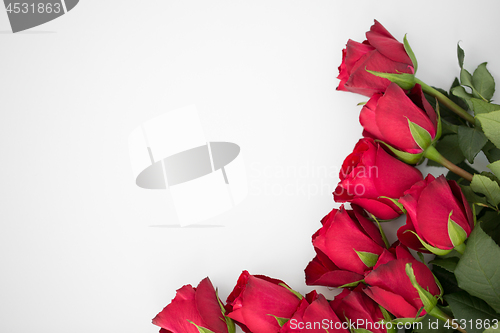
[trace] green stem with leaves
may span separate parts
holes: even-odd
[[[446,96],[434,88],[426,84],[422,81],[417,78],[415,78],[416,83],[420,84],[424,92],[434,97],[442,104],[459,116],[470,123],[475,125],[475,118],[472,116],[465,110],[455,103],[450,99]]]
[[[449,161],[438,152],[434,146],[429,146],[424,153],[424,157],[434,161],[440,164],[459,176],[471,182],[473,177],[473,175]]]

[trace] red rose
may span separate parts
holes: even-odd
[[[409,252],[404,247],[400,246],[384,251],[384,254],[380,256],[379,261],[372,271],[366,275],[365,280],[368,287],[363,290],[368,296],[381,306],[398,318],[415,318],[418,312],[424,305],[415,286],[412,283],[406,271],[407,264],[411,264],[416,281],[422,288],[434,296],[439,296],[441,292],[430,269],[423,263],[413,258]],[[427,311],[423,310],[421,316],[425,315]]]
[[[448,180],[442,175],[436,178],[429,174],[425,179],[412,186],[399,201],[407,211],[406,225],[402,226],[398,231],[398,237],[402,243],[413,249],[420,251],[424,250],[423,245],[415,235],[415,233],[427,244],[434,248],[427,247],[427,249],[436,252],[436,249],[448,251],[462,244],[465,239],[470,235],[474,226],[473,216],[469,205],[457,183],[452,180]]]
[[[399,216],[402,212],[389,198],[398,199],[414,184],[423,179],[421,172],[415,168],[404,163],[388,154],[380,145],[370,138],[362,138],[356,145],[353,152],[345,160],[342,166],[339,176],[341,180],[333,194],[335,202],[351,202],[360,206],[377,217],[383,219],[393,219]]]
[[[414,139],[410,130],[410,121],[428,132],[431,139],[435,139],[438,131],[438,119],[435,111],[425,98],[420,85],[418,84],[412,89],[409,95],[395,83],[390,83],[387,88],[384,94],[377,94],[371,97],[369,101],[363,107],[360,114],[360,122],[364,129],[363,135],[377,139],[382,141],[401,151],[413,154],[418,154],[423,152],[427,147],[421,147]]]
[[[349,321],[355,324],[357,329],[362,328],[375,333],[385,333],[388,331],[379,322],[385,319],[380,308],[377,304],[362,291],[367,287],[361,284],[353,290],[346,288],[338,295],[335,298],[330,304],[332,308],[340,319],[345,322]]]
[[[227,303],[229,310],[227,316],[235,320],[245,332],[271,333],[275,333],[280,330],[280,326],[276,318],[291,318],[297,309],[300,299],[291,291],[286,286],[282,281],[259,275],[251,275],[245,270],[240,276],[236,286],[227,299]]]
[[[299,307],[295,313],[289,321],[283,325],[279,333],[306,332],[314,333],[339,332],[349,333],[348,329],[342,328],[342,323],[332,309],[324,296],[314,291],[301,300]]]
[[[326,216],[321,221],[323,225],[312,237],[312,242],[317,255],[308,265],[305,270],[307,285],[320,285],[332,287],[338,287],[348,284],[354,283],[363,279],[366,272],[370,271],[386,247],[378,227],[364,216],[361,208],[353,205],[353,210],[345,210],[343,206],[338,210],[334,209]]]
[[[178,290],[175,297],[170,304],[165,307],[153,320],[153,323],[163,329],[159,332],[165,333],[169,332],[174,333],[199,333],[197,326],[208,329],[215,332],[227,333],[228,329],[225,318],[221,308],[213,286],[209,278],[206,278],[199,283],[198,288],[194,288],[190,285],[186,285]]]
[[[366,69],[379,72],[390,73],[405,73],[414,74],[414,69],[412,63],[402,44],[395,39],[376,19],[374,24],[366,34],[367,40],[361,43],[349,40],[343,52],[343,58],[342,63],[339,68],[339,75],[338,77],[341,81],[336,90],[352,91],[370,97],[374,94],[384,92],[390,81],[386,79],[375,76],[366,71]]]

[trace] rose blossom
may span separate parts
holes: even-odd
[[[312,291],[302,299],[297,310],[287,323],[283,325],[279,333],[297,333],[302,332],[315,333],[336,332],[349,333],[349,331],[342,327],[342,323],[330,306],[330,305],[323,295],[319,294],[315,291]]]
[[[420,85],[415,85],[408,95],[396,83],[390,83],[387,88],[384,94],[376,94],[365,104],[360,113],[360,122],[364,129],[363,135],[377,139],[401,151],[413,154],[418,154],[423,152],[428,147],[420,147],[414,138],[411,132],[409,123],[410,121],[422,128],[429,133],[430,139],[435,140],[438,133],[438,119],[435,111],[425,98]]]
[[[215,332],[227,333],[228,330],[224,315],[221,308],[213,286],[209,278],[204,278],[195,289],[190,285],[186,285],[177,290],[175,298],[153,319],[153,323],[163,329],[159,332],[165,333],[169,332],[174,333],[198,333],[199,331],[195,324],[200,327],[208,329]]]
[[[380,145],[370,138],[362,138],[355,146],[353,151],[344,161],[339,176],[341,179],[334,193],[334,198],[336,202],[350,202],[360,206],[377,217],[385,220],[397,218],[402,212],[389,198],[397,199],[401,197],[405,191],[417,182],[423,179],[421,172],[415,168],[400,161],[386,152]]]
[[[399,201],[404,206],[407,211],[406,225],[402,226],[398,231],[398,237],[402,243],[413,249],[420,251],[424,250],[422,244],[415,235],[415,233],[426,243],[437,249],[444,250],[450,250],[462,244],[465,239],[470,235],[474,226],[473,216],[469,205],[458,184],[452,180],[448,180],[442,175],[436,178],[429,174],[425,179],[412,186]],[[457,237],[451,238],[458,230]]]
[[[331,307],[342,321],[348,321],[356,323],[361,323],[363,324],[356,327],[358,328],[362,328],[375,333],[386,333],[387,331],[383,325],[378,324],[384,317],[380,308],[377,304],[362,291],[367,287],[361,284],[353,290],[346,288],[330,302]]]
[[[366,218],[361,208],[353,204],[353,210],[347,210],[342,206],[339,210],[335,209],[322,219],[323,226],[312,236],[312,242],[317,255],[308,265],[305,270],[306,280],[306,285],[319,285],[331,287],[337,287],[354,283],[363,279],[366,272],[370,271],[385,248],[385,244],[378,228],[374,223]]]
[[[428,267],[423,263],[415,259],[405,247],[396,243],[389,250],[385,250],[373,270],[366,275],[364,280],[368,287],[363,290],[368,296],[385,309],[390,312],[397,318],[414,318],[424,305],[415,286],[412,283],[406,271],[407,264],[410,264],[418,284],[432,295],[437,296],[441,295],[441,291],[436,282],[434,276]],[[422,316],[426,314],[425,309],[419,314]]]
[[[379,72],[390,73],[406,73],[413,74],[414,70],[413,65],[402,44],[395,39],[376,19],[374,24],[366,34],[367,40],[361,43],[349,40],[343,52],[343,56],[342,63],[339,68],[339,76],[340,82],[337,90],[349,91],[361,94],[370,97],[374,94],[384,92],[390,82],[388,79],[378,77],[366,71],[366,69]]]
[[[259,275],[250,275],[247,271],[243,271],[238,280],[237,284],[227,299],[227,305],[229,309],[227,316],[235,320],[245,332],[271,333],[275,333],[280,330],[280,326],[276,318],[291,318],[299,306],[300,300],[282,281],[265,276]]]

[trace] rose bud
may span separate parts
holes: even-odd
[[[367,70],[386,73],[403,73],[414,74],[414,70],[412,61],[405,50],[404,45],[396,40],[376,19],[374,24],[366,34],[367,40],[361,43],[349,40],[343,52],[343,58],[342,63],[339,68],[339,75],[337,78],[341,80],[337,89],[361,94],[370,97],[376,93],[381,93],[385,91],[390,82],[388,79],[378,77],[368,72]]]
[[[395,202],[399,198],[414,184],[423,179],[421,172],[415,168],[403,162],[388,154],[380,145],[370,138],[362,138],[356,145],[353,152],[344,160],[339,176],[341,179],[333,195],[336,202],[350,202],[360,206],[378,218],[386,220],[397,218],[402,212]]]
[[[312,292],[307,294],[305,298],[301,300],[299,307],[291,319],[284,323],[279,333],[306,332],[314,333],[337,332],[350,333],[345,327],[349,327],[344,324],[344,328],[342,327],[342,323],[330,306],[328,302],[323,295],[319,294],[315,291]]]
[[[425,98],[420,85],[418,83],[407,96],[405,91],[396,84],[391,82],[388,86],[384,94],[375,94],[363,107],[360,114],[360,122],[364,129],[363,136],[377,139],[383,142],[400,158],[404,160],[408,163],[417,163],[423,153],[433,142],[439,138],[441,130],[440,122],[435,111]]]
[[[227,316],[235,320],[238,325],[246,332],[275,333],[279,331],[281,327],[279,320],[283,318],[291,318],[296,311],[301,300],[302,296],[293,291],[283,282],[279,280],[260,275],[250,275],[247,271],[243,271],[239,278],[236,286],[227,299],[227,303],[229,310]]]
[[[349,321],[356,324],[357,329],[361,328],[374,333],[386,333],[395,331],[395,326],[393,330],[387,330],[385,326],[379,322],[383,320],[388,321],[392,320],[386,311],[385,317],[377,302],[376,303],[362,291],[367,287],[361,284],[353,290],[346,288],[342,291],[342,293],[336,296],[334,300],[330,302],[332,308],[340,319],[345,322]]]
[[[397,318],[415,318],[419,313],[419,316],[438,311],[434,309],[437,303],[437,298],[441,296],[441,291],[430,269],[423,263],[414,259],[408,251],[399,245],[394,251],[387,250],[380,258],[381,260],[372,271],[365,276],[365,283],[369,286],[362,290],[368,296],[385,309],[390,312]]]
[[[162,327],[161,333],[200,333],[198,328],[207,329],[214,332],[226,333],[234,329],[234,324],[231,319],[225,317],[224,313],[225,311],[221,305],[210,279],[206,278],[199,283],[196,289],[190,285],[186,285],[178,290],[175,297],[170,304],[165,307],[153,320],[153,324]]]
[[[362,208],[353,205],[353,210],[345,210],[343,206],[338,210],[334,209],[326,216],[321,221],[323,225],[312,237],[312,242],[317,255],[308,265],[305,270],[306,280],[306,285],[320,285],[330,287],[338,287],[353,286],[363,279],[365,274],[371,270],[386,247],[383,236],[376,225],[365,217]]]
[[[417,251],[429,251],[435,254],[442,255],[448,253],[453,249],[463,252],[465,246],[463,243],[473,230],[474,226],[473,216],[469,204],[457,183],[452,180],[448,180],[442,175],[436,178],[429,174],[425,179],[412,186],[399,201],[407,211],[406,225],[402,226],[398,231],[398,238],[405,245]]]

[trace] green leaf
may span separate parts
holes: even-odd
[[[500,324],[494,324],[492,325],[487,329],[482,332],[484,333],[500,333]]]
[[[358,254],[358,256],[363,263],[368,267],[373,267],[377,263],[379,256],[379,255],[373,253],[367,252],[353,250]]]
[[[460,74],[460,80],[462,85],[469,87],[473,89],[474,89],[472,82],[472,76],[466,69],[462,68]]]
[[[435,265],[445,269],[450,272],[453,272],[458,264],[459,258],[455,257],[451,257],[447,258],[438,258],[433,260],[428,263],[430,264]]]
[[[199,332],[200,333],[216,333],[206,328],[201,327],[196,324],[193,322],[189,320],[187,321],[189,322],[195,326],[196,326]]]
[[[432,271],[435,276],[440,282],[444,290],[444,294],[447,294],[460,291],[462,290],[458,287],[458,283],[454,274],[445,269],[438,266],[434,266],[432,270]]]
[[[404,232],[410,232],[414,234],[419,240],[422,244],[424,248],[428,250],[430,252],[436,255],[442,256],[447,254],[451,252],[453,250],[444,250],[434,247],[422,240],[420,236],[413,231],[409,230],[408,230]]]
[[[414,74],[402,73],[399,74],[387,73],[373,71],[366,69],[366,71],[378,77],[386,78],[387,79],[394,83],[398,84],[402,89],[407,90],[413,88],[416,83],[415,76]]]
[[[360,283],[364,281],[365,280],[361,280],[357,281],[349,283],[343,285],[338,287],[339,289],[344,288],[348,288],[355,287]]]
[[[460,68],[463,68],[463,66],[465,55],[464,51],[460,46],[458,42],[457,44],[457,52],[458,60]]]
[[[478,204],[481,206],[486,206],[490,207],[485,197],[477,195],[471,188],[472,187],[468,186],[460,185],[462,192],[469,203],[473,203]]]
[[[443,135],[450,134],[457,134],[459,125],[457,124],[450,123],[450,122],[444,119],[442,119],[443,133]]]
[[[495,84],[493,76],[489,72],[486,67],[487,62],[483,62],[485,63],[480,64],[474,72],[472,78],[472,82],[475,89],[481,97],[488,101],[492,98],[495,90]]]
[[[387,249],[390,248],[390,243],[389,243],[385,233],[381,226],[381,225],[378,219],[372,214],[370,214],[371,217],[376,223],[385,245]],[[385,198],[390,200],[398,206],[402,211],[406,213],[406,211],[402,205],[395,199],[382,196],[379,198]]]
[[[497,161],[500,160],[500,149],[496,148],[494,144],[490,141],[488,141],[486,145],[483,147],[483,151],[489,162],[492,163]]]
[[[376,141],[383,144],[400,160],[408,164],[416,164],[422,159],[423,155],[423,153],[417,154],[413,154],[401,151],[380,140],[374,140]]]
[[[498,212],[491,210],[485,210],[483,214],[479,218],[478,216],[478,220],[481,224],[481,227],[485,233],[489,236],[500,246],[500,216]]]
[[[488,320],[491,324],[491,320],[495,319],[500,320],[500,317],[495,312],[487,303],[480,299],[472,296],[464,291],[452,294],[443,296],[450,306],[455,318],[468,333],[481,333],[484,329],[482,325]],[[478,321],[481,321],[481,326],[477,325]],[[472,325],[467,321],[472,320]],[[463,319],[463,323],[459,321]]]
[[[228,333],[236,333],[236,329],[234,321],[230,318],[224,315],[226,323],[228,329]]]
[[[461,86],[458,86],[451,89],[452,94],[458,97],[459,97],[465,101],[469,109],[472,109],[472,105],[471,98],[474,97],[470,94],[466,92],[465,88]]]
[[[477,127],[473,128],[470,128],[466,126],[460,126],[458,129],[458,136],[459,146],[464,155],[471,164],[472,164],[476,156],[486,143],[488,139]]]
[[[405,33],[404,40],[404,48],[409,57],[412,62],[414,69],[414,73],[418,72],[417,71],[418,65],[417,60],[414,53],[411,48],[408,41],[407,40],[406,35]]]
[[[292,292],[295,296],[301,300],[303,299],[303,296],[298,292],[292,289],[287,285],[284,283],[280,283],[277,285],[279,285],[285,288],[289,291]]]
[[[480,225],[476,225],[468,240],[466,249],[455,270],[455,274],[460,288],[466,291],[471,295],[479,298],[483,300],[496,311],[500,312],[500,247],[481,229]]]
[[[278,317],[274,315],[268,314],[270,316],[274,317],[277,321],[281,328],[282,327],[288,322],[291,319],[287,318]]]
[[[492,163],[487,166],[490,170],[492,170],[494,174],[498,177],[500,177],[500,161],[497,161]]]
[[[448,231],[449,237],[454,247],[456,247],[464,242],[467,238],[467,234],[465,230],[459,225],[451,219],[452,212],[450,212],[449,217],[448,227]]]
[[[410,281],[413,286],[417,291],[424,307],[425,311],[429,313],[436,306],[437,302],[437,298],[418,284],[411,263],[407,263],[405,267],[405,271],[410,280]]]
[[[500,110],[500,105],[495,104],[486,102],[486,101],[476,98],[472,98],[471,100],[475,116],[476,115],[484,113],[487,113]]]
[[[477,115],[475,118],[479,120],[482,128],[485,134],[497,148],[500,148],[500,111],[493,111],[493,112],[481,114]]]
[[[424,150],[431,145],[432,141],[432,138],[429,132],[417,124],[412,122],[408,119],[409,128],[411,133],[414,140],[420,148]]]
[[[487,199],[492,205],[497,206],[500,202],[500,187],[498,183],[483,175],[475,174],[470,185],[473,191],[480,193],[485,195]]]
[[[451,100],[460,106],[461,108],[466,109],[467,109],[467,103],[463,100],[460,98],[454,95],[453,95],[452,91],[454,87],[460,86],[460,83],[458,78],[455,78],[450,88],[450,90],[448,96]],[[449,113],[454,115],[454,113],[452,111],[448,110]]]
[[[483,176],[485,176],[491,180],[500,184],[500,179],[495,175],[491,172],[487,171],[482,171],[480,174]]]

